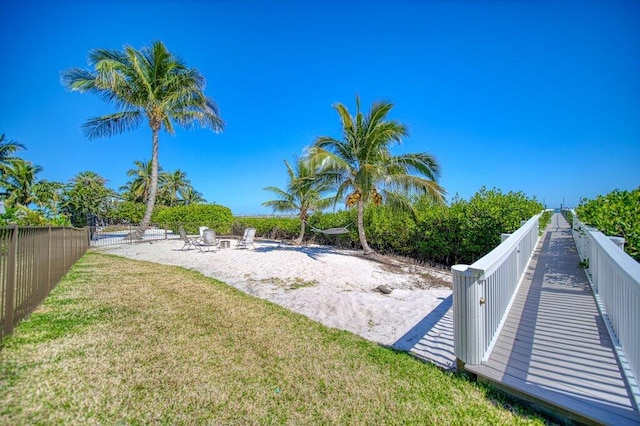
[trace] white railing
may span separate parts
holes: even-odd
[[[640,406],[640,391],[636,382],[640,376],[640,264],[622,250],[623,240],[618,237],[608,237],[596,229],[584,225],[572,209],[572,231],[583,266],[587,267],[586,271],[599,309],[612,336],[617,354],[637,405]]]
[[[542,213],[533,217],[488,254],[471,265],[453,265],[452,270],[453,275],[454,321],[454,349],[456,358],[464,364],[479,364],[487,357],[501,329],[516,292],[539,239],[539,220]]]

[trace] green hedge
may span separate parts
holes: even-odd
[[[185,206],[166,207],[158,211],[154,216],[154,222],[161,224],[166,224],[175,232],[177,233],[176,224],[181,224],[185,229],[188,234],[198,234],[200,226],[205,226],[216,231],[220,235],[227,235],[231,233],[233,221],[233,216],[230,209],[221,205],[207,204],[193,204]]]
[[[456,197],[449,206],[435,205],[425,198],[419,198],[413,202],[417,215],[395,212],[384,206],[368,206],[365,210],[365,230],[369,245],[376,251],[386,254],[395,254],[414,258],[418,260],[452,265],[458,263],[472,263],[489,252],[499,244],[501,233],[512,233],[521,226],[521,221],[526,220],[542,211],[542,204],[525,196],[522,192],[511,192],[504,194],[499,190],[482,188],[468,201]],[[313,233],[309,228],[305,237],[321,244],[331,244],[343,247],[360,248],[357,230],[355,209],[330,213],[316,213],[308,220],[311,226],[322,229],[348,226],[350,233],[341,235],[328,235]],[[545,227],[551,215],[546,215],[541,221],[541,228]]]
[[[365,210],[364,224],[369,245],[379,253],[400,255],[424,261],[450,265],[458,263],[472,263],[489,252],[501,242],[501,233],[512,233],[521,226],[521,221],[529,219],[542,211],[542,204],[520,192],[503,193],[499,190],[482,188],[468,201],[456,197],[449,206],[435,205],[425,198],[414,199],[416,214],[395,212],[384,206],[368,206]],[[304,241],[346,248],[359,249],[360,245],[356,224],[357,218],[355,209],[326,213],[315,212],[309,219]],[[256,235],[260,237],[293,241],[299,234],[301,221],[297,218],[247,217],[235,217],[233,225],[233,233],[240,236],[247,227],[256,228]],[[349,233],[330,236],[315,231],[311,228],[324,229],[346,227]],[[551,215],[547,213],[541,220],[541,228],[545,227]]]
[[[529,199],[521,192],[510,192],[505,194],[496,189],[489,190],[483,188],[468,201],[456,197],[449,207],[435,206],[425,202],[419,209],[419,225],[416,240],[417,245],[416,256],[420,259],[429,260],[450,265],[458,263],[473,263],[501,243],[501,233],[512,233],[520,227],[522,222],[541,212],[543,205],[534,199]],[[550,214],[545,214],[540,221],[540,228],[544,229],[550,218]]]
[[[640,186],[636,189],[631,191],[615,190],[606,195],[600,195],[594,200],[583,199],[576,209],[576,213],[582,222],[596,228],[605,234],[611,236],[625,237],[625,251],[636,260],[640,262]]]
[[[345,210],[329,213],[322,213],[316,212],[308,219],[309,227],[306,228],[305,239],[308,239],[318,244],[333,245],[337,247],[355,249],[360,247],[356,222],[357,218],[355,209]],[[345,234],[329,235],[314,231],[312,228],[323,230],[331,228],[341,228],[346,227],[349,233]]]
[[[234,217],[233,222],[232,231],[233,235],[242,235],[246,228],[256,228],[256,236],[264,238],[284,240],[289,240],[297,238],[300,232],[301,223],[299,218],[285,217]]]

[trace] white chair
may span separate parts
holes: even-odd
[[[193,247],[193,248],[197,248],[198,243],[197,239],[189,238],[186,233],[186,232],[182,226],[180,226],[179,229],[180,236],[184,243],[183,248],[182,246],[181,250],[188,250]]]
[[[219,240],[216,236],[215,230],[209,229],[204,229],[203,232],[202,239],[199,245],[200,251],[204,252],[206,247],[206,251],[210,251],[213,246],[214,251],[219,248]]]
[[[241,249],[248,248],[249,245],[252,245],[255,249],[254,241],[256,230],[257,229],[251,228],[246,228],[243,237],[240,241],[239,239],[236,249]]]

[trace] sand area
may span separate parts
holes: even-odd
[[[159,241],[101,247],[93,250],[139,260],[184,267],[217,279],[256,297],[268,300],[334,328],[350,331],[372,341],[418,353],[431,352],[428,347],[435,346],[446,352],[451,351],[450,330],[438,331],[438,320],[452,321],[446,315],[451,299],[451,275],[449,271],[412,264],[383,256],[365,257],[359,251],[341,250],[325,246],[293,246],[271,241],[259,241],[249,249],[236,249],[233,239],[230,248],[206,252],[193,249],[182,251],[182,240],[163,240]],[[427,341],[429,332],[437,341],[432,345]],[[450,361],[435,361],[449,368]],[[379,290],[379,286],[387,287],[388,295]]]

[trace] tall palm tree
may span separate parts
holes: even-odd
[[[147,202],[151,185],[152,165],[151,161],[142,160],[142,161],[137,160],[133,162],[136,167],[127,171],[127,176],[134,178],[127,182],[124,186],[120,187],[120,191],[122,191],[125,199],[135,202]],[[158,172],[162,172],[162,167],[158,164]]]
[[[161,186],[161,190],[164,199],[169,206],[173,206],[178,204],[178,195],[184,190],[191,186],[189,181],[186,177],[186,173],[185,173],[179,169],[173,172],[162,172],[160,178],[162,182]]]
[[[5,134],[0,134],[0,179],[3,178],[7,171],[11,166],[10,162],[15,158],[14,154],[19,150],[26,149],[24,145],[18,142],[12,140],[8,140],[5,138]]]
[[[192,186],[188,186],[180,191],[181,198],[184,205],[198,204],[202,204],[208,202],[203,198],[203,194],[195,190]]]
[[[45,180],[39,180],[33,187],[34,199],[34,203],[54,216],[58,216],[60,212],[60,205],[62,201],[65,185],[61,182]]]
[[[96,94],[108,102],[114,103],[119,112],[89,119],[83,126],[86,135],[91,139],[106,136],[113,136],[138,127],[145,119],[152,134],[152,162],[151,185],[147,201],[145,214],[139,228],[132,238],[140,238],[150,223],[158,189],[158,165],[159,133],[162,128],[170,134],[174,134],[174,123],[188,128],[196,124],[210,128],[217,132],[222,130],[224,125],[215,102],[204,94],[205,80],[198,70],[187,67],[185,63],[170,53],[161,41],[138,50],[126,45],[122,51],[97,49],[89,52],[89,62],[94,67],[94,71],[77,68],[69,69],[62,74],[62,83],[72,90]]]
[[[334,197],[325,197],[326,193],[330,190],[330,183],[326,182],[322,176],[317,174],[317,170],[315,166],[304,158],[298,158],[295,164],[295,168],[290,165],[286,160],[284,162],[287,169],[288,178],[286,190],[281,189],[273,186],[265,187],[264,190],[271,192],[277,196],[277,199],[264,202],[262,205],[266,207],[271,207],[274,211],[281,212],[296,212],[301,221],[301,229],[298,238],[294,240],[294,244],[301,244],[303,240],[308,217],[314,211],[321,210],[331,205],[334,201]]]
[[[44,170],[41,166],[32,164],[32,163],[19,158],[12,158],[9,162],[4,178],[2,180],[1,185],[6,189],[9,194],[7,198],[9,205],[22,205],[26,207],[37,199],[34,193],[33,188],[38,180],[37,175]]]
[[[84,171],[79,173],[71,179],[64,192],[64,199],[62,205],[63,210],[71,219],[74,226],[82,226],[91,225],[93,219],[102,219],[107,216],[107,212],[117,194],[112,190],[106,186],[107,180],[93,171]]]
[[[385,202],[392,208],[411,211],[413,208],[407,195],[412,192],[423,193],[436,202],[443,202],[445,190],[436,183],[439,172],[439,165],[434,157],[426,153],[392,155],[389,148],[395,144],[401,144],[402,138],[408,135],[407,126],[395,120],[388,120],[387,116],[393,107],[392,103],[382,101],[374,102],[369,113],[365,115],[360,109],[360,98],[356,96],[356,113],[353,117],[343,104],[338,103],[333,106],[339,114],[342,127],[342,140],[326,136],[318,137],[308,153],[310,160],[324,168],[324,172],[332,181],[337,190],[336,199],[346,198],[347,207],[357,206],[357,223],[359,238],[365,254],[375,253],[367,243],[364,227],[364,209],[368,202],[379,204]]]

